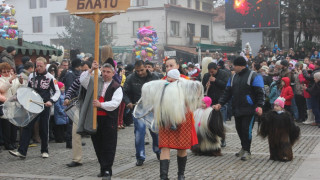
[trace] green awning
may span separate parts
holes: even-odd
[[[18,44],[18,40],[14,40],[0,39],[0,47],[7,48],[5,47],[11,46],[16,47],[14,48],[18,51],[19,49],[24,56],[27,52],[31,53],[31,52],[35,51],[38,56],[40,53],[41,50],[45,56],[48,55],[53,55],[60,56],[62,53],[62,51],[51,46],[38,44],[39,43],[35,43],[24,41],[23,40],[22,46],[19,46]],[[32,54],[28,54],[30,55]]]
[[[126,53],[124,52],[128,53],[132,53],[133,47],[134,46],[116,46],[112,47],[113,54],[114,53]]]
[[[198,46],[199,47],[201,48],[201,52],[206,52],[204,51],[209,50],[211,52],[219,51],[224,52],[236,52],[240,50],[239,48],[231,46],[221,46],[208,44],[204,44],[198,43],[197,46],[197,51],[199,50]]]

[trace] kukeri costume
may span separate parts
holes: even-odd
[[[194,125],[197,133],[198,141],[198,145],[193,146],[191,150],[197,155],[219,156],[223,155],[221,153],[221,140],[226,137],[225,136],[225,132],[224,128],[222,115],[220,111],[216,111],[211,107],[209,107],[205,109],[200,108],[195,111],[194,114],[195,123]]]

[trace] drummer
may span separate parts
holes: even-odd
[[[60,91],[58,86],[57,81],[51,74],[46,71],[46,66],[47,62],[45,58],[39,56],[36,60],[36,73],[31,74],[29,77],[28,87],[34,88],[37,93],[42,97],[44,104],[44,109],[33,121],[23,128],[21,139],[19,145],[18,151],[8,151],[11,155],[22,158],[22,159],[26,158],[27,153],[30,139],[32,134],[32,129],[36,120],[39,119],[40,125],[39,123],[40,128],[41,148],[41,154],[42,158],[49,158],[48,145],[48,136],[49,124],[50,107],[59,99],[60,95]],[[51,96],[51,92],[53,92],[53,96]]]

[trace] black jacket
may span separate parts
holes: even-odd
[[[316,83],[315,83],[310,87],[305,90],[309,93],[310,93],[310,94],[313,98],[316,97],[320,97],[320,82]]]
[[[216,75],[214,77],[216,78],[215,82],[210,82],[210,87],[207,94],[212,100],[212,105],[217,104],[219,99],[222,95],[226,87],[228,80],[230,76],[226,71],[222,70],[218,70]],[[211,73],[206,73],[203,78],[202,84],[204,87],[204,91],[207,91],[206,86],[207,82],[208,82],[211,75],[209,74]]]
[[[159,78],[156,74],[152,73],[147,70],[147,76],[142,78],[138,76],[135,72],[129,75],[126,80],[123,87],[124,96],[124,100],[126,104],[132,103],[135,104],[141,97],[141,90],[143,85],[148,82],[154,80],[158,80]]]
[[[71,67],[71,68],[68,69],[67,73],[66,73],[62,82],[64,83],[65,87],[65,88],[66,93],[76,79],[79,78],[79,77],[81,73],[81,71],[79,71]]]
[[[314,78],[314,74],[318,72],[320,72],[320,68],[316,68],[318,69],[314,69],[314,71],[311,71],[313,72],[309,74],[307,70],[303,70],[302,72],[305,79],[309,81],[308,89],[309,88],[311,88],[315,83]]]
[[[251,72],[247,67],[240,72],[231,77],[228,82],[224,93],[219,100],[219,104],[224,105],[232,98],[232,103],[233,113],[235,116],[254,115],[256,107],[263,107],[265,99],[264,84],[262,76],[258,74],[254,71],[250,80],[250,85],[248,85],[248,80]]]

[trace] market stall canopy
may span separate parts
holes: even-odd
[[[0,39],[0,49],[6,49],[6,47],[10,46],[14,46],[18,53],[19,49],[23,55],[30,55],[34,53],[35,51],[36,55],[40,55],[41,50],[42,52],[42,54],[46,56],[49,56],[54,54],[60,56],[62,53],[62,51],[51,46],[38,44],[39,43],[35,43],[24,41],[22,46],[18,45],[18,44],[17,40],[14,40]]]

